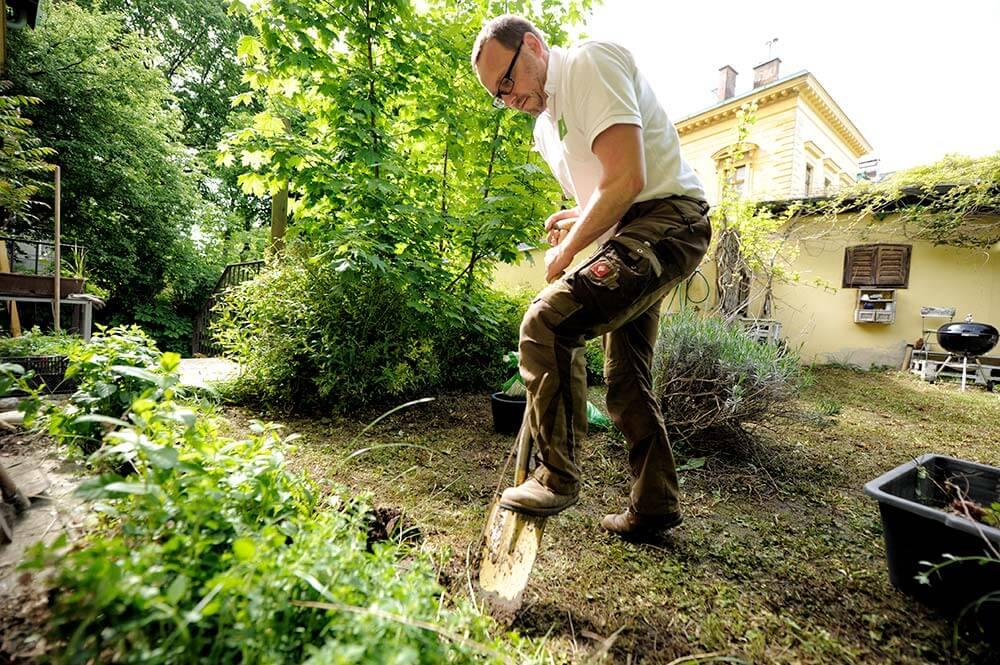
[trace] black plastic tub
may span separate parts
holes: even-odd
[[[0,362],[19,365],[27,372],[34,372],[33,376],[27,381],[32,388],[41,388],[43,392],[56,393],[73,393],[77,386],[75,379],[66,379],[65,374],[69,364],[67,356],[20,356],[0,358]],[[23,395],[22,391],[14,391],[11,395]]]
[[[512,434],[518,432],[522,422],[526,405],[526,397],[512,397],[500,392],[491,394],[491,407],[493,419],[494,430],[499,433]]]
[[[927,454],[898,467],[865,485],[864,492],[879,502],[890,582],[897,588],[931,606],[950,613],[962,611],[989,594],[1000,592],[1000,562],[962,561],[949,564],[930,575],[930,585],[919,583],[917,576],[930,570],[926,562],[936,564],[947,561],[946,555],[957,557],[994,557],[989,546],[1000,552],[1000,530],[944,509],[951,499],[943,488],[947,480],[961,488],[964,497],[985,506],[1000,502],[1000,468],[935,454]],[[994,602],[982,605],[975,613],[979,620],[994,626],[1000,625],[1000,595]]]

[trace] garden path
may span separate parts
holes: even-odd
[[[211,384],[229,380],[235,378],[239,372],[239,365],[227,359],[221,358],[183,358],[180,363],[179,371],[182,384],[205,388]]]

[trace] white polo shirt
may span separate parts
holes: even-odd
[[[567,49],[550,47],[545,88],[548,97],[546,110],[536,119],[534,129],[535,147],[543,157],[568,196],[572,196],[581,207],[585,207],[600,181],[603,168],[591,148],[596,137],[613,124],[632,124],[641,127],[645,162],[645,186],[634,202],[640,202],[672,195],[683,195],[705,200],[705,194],[698,177],[681,156],[678,134],[627,50],[613,43],[587,40]]]

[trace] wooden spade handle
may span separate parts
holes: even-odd
[[[527,427],[522,426],[518,434],[518,443],[515,467],[515,480],[514,487],[522,484],[527,478],[530,461],[531,447],[531,438]]]

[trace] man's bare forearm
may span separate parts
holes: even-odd
[[[560,245],[567,254],[574,256],[614,227],[632,204],[641,187],[637,190],[630,181],[608,183],[606,186],[599,186],[592,196],[577,223],[573,225],[566,237]]]

